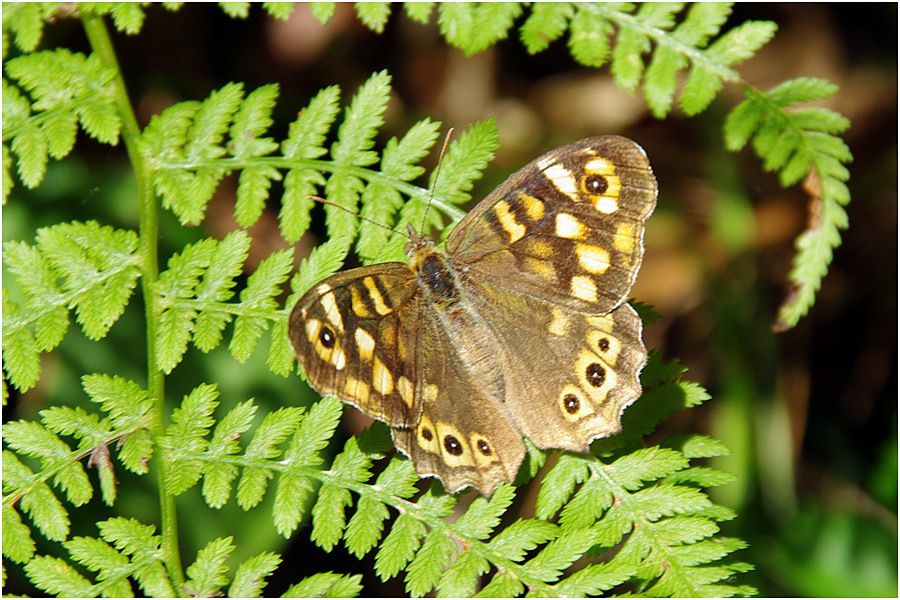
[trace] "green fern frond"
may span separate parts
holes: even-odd
[[[836,93],[837,87],[828,81],[812,78],[800,78],[785,82],[766,92],[745,87],[746,100],[734,108],[725,121],[726,146],[732,150],[739,150],[751,141],[755,152],[763,159],[763,166],[767,171],[778,171],[782,185],[791,186],[805,178],[804,187],[810,197],[810,224],[795,242],[797,249],[789,279],[793,289],[780,307],[775,326],[778,331],[793,327],[812,307],[817,292],[832,260],[833,252],[841,243],[840,230],[848,227],[848,217],[844,207],[851,199],[846,183],[850,174],[845,165],[853,159],[845,142],[835,134],[845,131],[851,125],[845,117],[829,109],[793,105],[823,100]]]
[[[250,276],[236,303],[227,302],[234,296],[235,279],[240,275],[249,250],[250,239],[242,230],[229,233],[221,242],[208,238],[187,246],[184,251],[171,257],[167,269],[161,273],[154,289],[160,299],[157,335],[159,368],[168,374],[180,362],[191,339],[199,350],[208,352],[221,343],[223,330],[231,320],[235,320],[234,332],[229,347],[233,357],[242,362],[252,353],[270,322],[284,320],[283,313],[276,310],[276,300],[293,267],[293,253],[291,249],[277,251],[262,261]],[[283,345],[287,345],[285,329],[283,338],[277,331],[273,336],[270,357],[272,366],[284,375],[290,367],[285,364]]]
[[[14,58],[4,63],[5,73],[16,84],[3,80],[3,142],[15,158],[19,180],[28,188],[33,188],[40,184],[45,174],[48,158],[61,159],[73,149],[78,125],[90,136],[103,143],[117,144],[121,121],[112,98],[112,81],[116,72],[104,66],[95,55],[87,56],[61,48],[50,51],[35,52]]]
[[[114,469],[109,448],[115,446],[117,456],[126,468],[136,473],[145,473],[154,447],[148,430],[151,422],[150,401],[147,392],[132,382],[118,377],[95,374],[83,377],[82,384],[90,399],[100,405],[101,413],[90,413],[80,408],[55,406],[41,411],[41,423],[29,421],[11,421],[3,426],[3,436],[6,446],[3,462],[4,520],[10,522],[10,547],[4,546],[4,555],[20,562],[29,559],[34,550],[29,528],[20,520],[16,507],[24,511],[44,536],[51,540],[61,541],[67,537],[70,523],[67,510],[48,483],[64,493],[68,502],[75,506],[83,505],[93,497],[93,487],[80,461],[88,458],[88,466],[97,468],[102,497],[111,506],[116,496]],[[36,473],[19,458],[26,457],[38,460],[40,467]],[[77,446],[73,448],[59,436],[75,438]]]
[[[191,394],[173,416],[164,449],[174,471],[191,473],[175,491],[181,492],[203,479],[204,498],[211,507],[221,507],[233,493],[232,481],[243,471],[235,496],[245,510],[260,503],[271,478],[277,478],[272,518],[277,530],[287,537],[310,517],[312,541],[328,552],[341,543],[358,558],[375,551],[375,574],[385,580],[404,573],[405,589],[412,595],[474,595],[482,583],[481,595],[502,594],[562,595],[599,594],[621,586],[667,595],[748,595],[753,590],[733,583],[734,577],[748,568],[744,563],[729,562],[728,556],[744,547],[743,541],[720,537],[718,522],[735,515],[713,504],[701,489],[730,482],[731,476],[708,467],[691,464],[691,457],[710,457],[726,452],[719,442],[700,436],[675,437],[667,446],[641,447],[638,438],[622,435],[596,443],[594,455],[563,453],[541,482],[535,518],[522,519],[503,529],[499,526],[515,499],[515,488],[504,484],[489,498],[475,498],[453,523],[447,521],[459,498],[441,492],[439,483],[420,495],[411,462],[395,455],[376,478],[372,466],[389,446],[387,427],[378,424],[360,438],[350,438],[326,470],[322,452],[333,436],[342,412],[340,401],[326,397],[308,411],[283,409],[265,418],[242,452],[240,438],[248,431],[256,411],[251,402],[240,403],[212,429],[213,396],[199,406]],[[649,431],[671,412],[701,403],[708,395],[695,384],[678,379],[683,367],[661,362],[656,354],[647,369],[648,391],[630,410],[646,404],[645,413],[634,421]],[[583,560],[605,549],[606,560]]]
[[[4,243],[4,260],[25,299],[21,304],[12,300],[8,291],[4,290],[3,351],[4,368],[11,382],[22,392],[35,385],[40,373],[38,353],[52,350],[62,341],[69,324],[69,310],[75,308],[77,320],[88,337],[95,340],[103,337],[123,312],[136,284],[139,273],[136,235],[129,231],[117,230],[92,221],[85,223],[72,222],[39,229],[35,246],[20,241]]]
[[[374,146],[391,91],[388,73],[380,71],[363,84],[338,121],[340,91],[335,85],[321,90],[289,127],[288,136],[278,145],[265,134],[271,124],[271,112],[278,92],[274,86],[265,86],[244,97],[241,85],[229,84],[202,102],[184,102],[174,105],[152,119],[142,136],[155,190],[183,223],[198,223],[203,218],[208,201],[226,173],[240,170],[235,217],[242,226],[250,226],[259,218],[274,181],[284,180],[284,192],[278,222],[285,240],[296,241],[309,226],[313,197],[322,189],[330,202],[325,208],[329,236],[350,242],[357,233],[357,213],[368,219],[359,230],[358,252],[367,262],[384,256],[388,232],[372,222],[401,229],[408,223],[421,227],[426,205],[433,207],[426,226],[444,228],[444,214],[458,220],[464,214],[455,206],[469,199],[468,192],[496,150],[496,132],[492,122],[478,123],[451,144],[433,195],[411,183],[425,170],[418,164],[434,146],[441,124],[427,119],[413,125],[404,137],[390,139],[380,157]],[[394,237],[387,246],[392,254],[402,251],[403,239]],[[336,122],[337,126],[335,142],[327,149],[323,143]]]
[[[160,546],[161,537],[155,534],[154,526],[143,525],[134,520],[119,517],[98,523],[101,538],[75,537],[63,543],[73,562],[96,574],[94,584],[63,559],[47,556],[36,556],[24,568],[30,581],[38,588],[50,594],[79,597],[134,597],[130,580],[136,581],[147,596],[156,597],[171,597],[176,595],[161,559]]]

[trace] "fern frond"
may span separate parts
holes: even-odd
[[[31,53],[8,60],[4,66],[6,74],[16,85],[3,80],[3,141],[15,158],[19,180],[28,188],[33,188],[40,184],[45,174],[48,158],[60,159],[68,155],[74,145],[78,125],[90,136],[103,143],[114,145],[118,141],[121,119],[112,98],[112,82],[115,72],[104,66],[96,56],[87,56],[61,49]],[[36,10],[18,9],[21,15],[34,15]]]
[[[273,85],[261,88],[244,97],[242,88],[234,83],[224,87],[202,102],[181,102],[155,116],[143,133],[147,161],[150,166],[155,190],[184,224],[202,221],[207,203],[225,175],[239,169],[236,216],[241,226],[250,226],[259,218],[273,182],[284,178],[284,193],[278,221],[284,239],[295,242],[309,226],[312,197],[322,188],[330,203],[325,208],[329,237],[351,242],[358,229],[356,213],[391,228],[396,210],[401,209],[394,227],[403,228],[408,222],[420,227],[429,193],[411,183],[425,170],[418,165],[436,141],[440,124],[427,119],[415,124],[403,138],[390,140],[380,157],[374,146],[391,91],[388,73],[379,71],[366,80],[338,120],[340,91],[335,85],[321,90],[290,126],[287,137],[278,145],[265,134],[271,124],[271,113],[278,91]],[[441,171],[450,173],[438,180],[445,189],[435,189],[428,226],[444,227],[441,212],[458,220],[463,214],[455,205],[468,199],[468,192],[496,148],[496,132],[492,123],[478,124],[453,144]],[[386,233],[369,221],[361,228],[358,250],[366,261],[382,256]],[[328,150],[324,145],[325,139],[337,121],[336,140]],[[396,252],[399,241],[392,240],[391,249]]]
[[[69,325],[68,312],[73,308],[85,334],[92,339],[101,339],[123,312],[136,284],[139,273],[136,235],[130,231],[116,230],[91,221],[85,223],[65,223],[38,230],[36,246],[21,242],[4,243],[4,259],[26,301],[20,304],[12,300],[4,289],[3,360],[9,380],[22,392],[37,383],[40,373],[38,352],[53,350],[62,340]]]
[[[160,536],[155,535],[155,527],[141,524],[135,520],[118,517],[98,523],[101,538],[75,537],[63,543],[73,561],[88,570],[96,573],[96,582],[92,583],[63,559],[47,556],[34,557],[24,568],[30,581],[38,588],[49,593],[62,596],[93,597],[134,597],[130,580],[136,581],[145,595],[152,597],[171,597],[176,595],[163,564],[160,549]]]
[[[90,413],[81,408],[55,406],[41,411],[41,423],[29,421],[11,421],[4,425],[3,435],[7,448],[3,458],[4,522],[9,525],[10,545],[4,545],[4,555],[20,562],[29,559],[34,550],[29,530],[16,511],[16,506],[24,510],[41,533],[50,540],[62,541],[67,537],[70,523],[67,510],[48,483],[64,493],[69,503],[79,506],[91,500],[93,488],[80,461],[88,457],[88,466],[97,468],[103,500],[109,505],[113,504],[116,494],[114,468],[109,447],[115,446],[118,458],[126,468],[137,473],[146,473],[153,446],[148,430],[151,421],[150,402],[147,392],[128,380],[116,377],[94,374],[83,377],[82,383],[91,400],[100,405],[101,413]],[[40,468],[36,473],[21,460],[19,456],[39,460]],[[74,438],[79,443],[73,448],[61,436]]]
[[[763,160],[765,170],[778,172],[782,185],[790,186],[805,178],[804,187],[810,198],[810,220],[807,228],[796,240],[797,251],[789,278],[792,288],[779,310],[775,325],[777,331],[793,327],[809,310],[831,262],[834,250],[841,244],[840,230],[849,226],[845,207],[851,198],[846,183],[850,176],[845,164],[852,160],[852,155],[843,140],[835,135],[847,129],[850,124],[845,117],[828,109],[791,106],[796,104],[823,100],[834,94],[838,88],[827,81],[811,77],[786,81],[767,92],[745,87],[747,99],[733,109],[725,123],[726,146],[732,150],[739,150],[752,140],[753,149]]]

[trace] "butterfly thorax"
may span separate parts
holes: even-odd
[[[411,267],[416,274],[418,285],[430,303],[447,307],[458,301],[457,286],[452,272],[447,263],[448,257],[436,250],[434,242],[418,234],[414,230],[410,230],[410,241],[407,247],[407,254],[409,258]]]

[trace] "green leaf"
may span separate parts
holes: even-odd
[[[428,593],[437,585],[442,574],[447,567],[456,548],[454,541],[440,530],[432,530],[426,537],[422,546],[409,565],[405,581],[407,590],[412,596],[421,597]]]
[[[572,55],[575,60],[585,66],[592,67],[600,67],[607,61],[610,51],[608,38],[612,32],[612,26],[602,15],[580,5],[576,13],[572,18],[570,26],[569,48]]]
[[[58,558],[47,556],[38,556],[29,562],[25,567],[25,572],[32,584],[42,591],[61,597],[89,597],[93,595],[91,583],[63,560]]]
[[[31,535],[30,529],[22,522],[18,512],[8,504],[4,503],[2,511],[2,524],[3,528],[2,545],[2,552],[4,556],[17,563],[27,563],[35,553],[35,543]]]
[[[375,571],[379,578],[384,581],[393,577],[406,567],[416,554],[420,547],[426,532],[424,524],[407,513],[401,513],[394,522],[390,532],[384,540],[376,556]]]
[[[280,564],[282,559],[279,555],[271,552],[264,552],[246,559],[237,569],[233,581],[227,592],[227,596],[233,598],[256,598],[261,597],[266,580]]]
[[[216,538],[199,551],[195,562],[187,568],[186,573],[188,580],[184,583],[185,589],[190,590],[191,594],[197,597],[211,597],[219,593],[221,589],[228,581],[227,574],[228,570],[227,561],[236,548],[233,543],[233,538],[231,536],[224,538]]]
[[[354,6],[360,21],[370,29],[378,33],[382,33],[390,15],[391,7],[391,3],[387,2],[356,2]]]
[[[531,14],[522,26],[520,33],[522,42],[530,54],[534,54],[547,48],[550,43],[557,39],[564,33],[573,14],[573,7],[571,3],[565,2],[555,2],[551,3],[534,3]]]
[[[331,598],[356,597],[362,590],[361,575],[346,575],[336,574],[329,571],[310,576],[289,587],[282,597],[294,598],[326,597]]]
[[[326,24],[333,14],[335,10],[336,2],[311,2],[309,5],[311,11],[314,17],[322,24]]]
[[[488,537],[499,523],[500,519],[515,497],[515,488],[508,485],[501,485],[488,500],[482,497],[475,499],[464,514],[456,521],[456,526],[468,536],[474,539],[482,540]]]

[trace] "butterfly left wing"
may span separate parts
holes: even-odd
[[[546,153],[518,171],[473,209],[450,234],[446,242],[447,253],[458,266],[477,279],[513,294],[552,301],[585,314],[607,313],[624,301],[635,280],[642,259],[644,223],[656,204],[657,186],[645,153],[634,141],[618,136],[603,136],[582,140]]]
[[[408,265],[400,263],[385,263],[349,270],[325,279],[307,292],[293,308],[289,321],[289,338],[311,386],[324,395],[334,395],[358,408],[370,416],[394,426],[410,426],[417,421],[418,415],[414,407],[415,355],[419,309],[419,297],[415,277]]]

